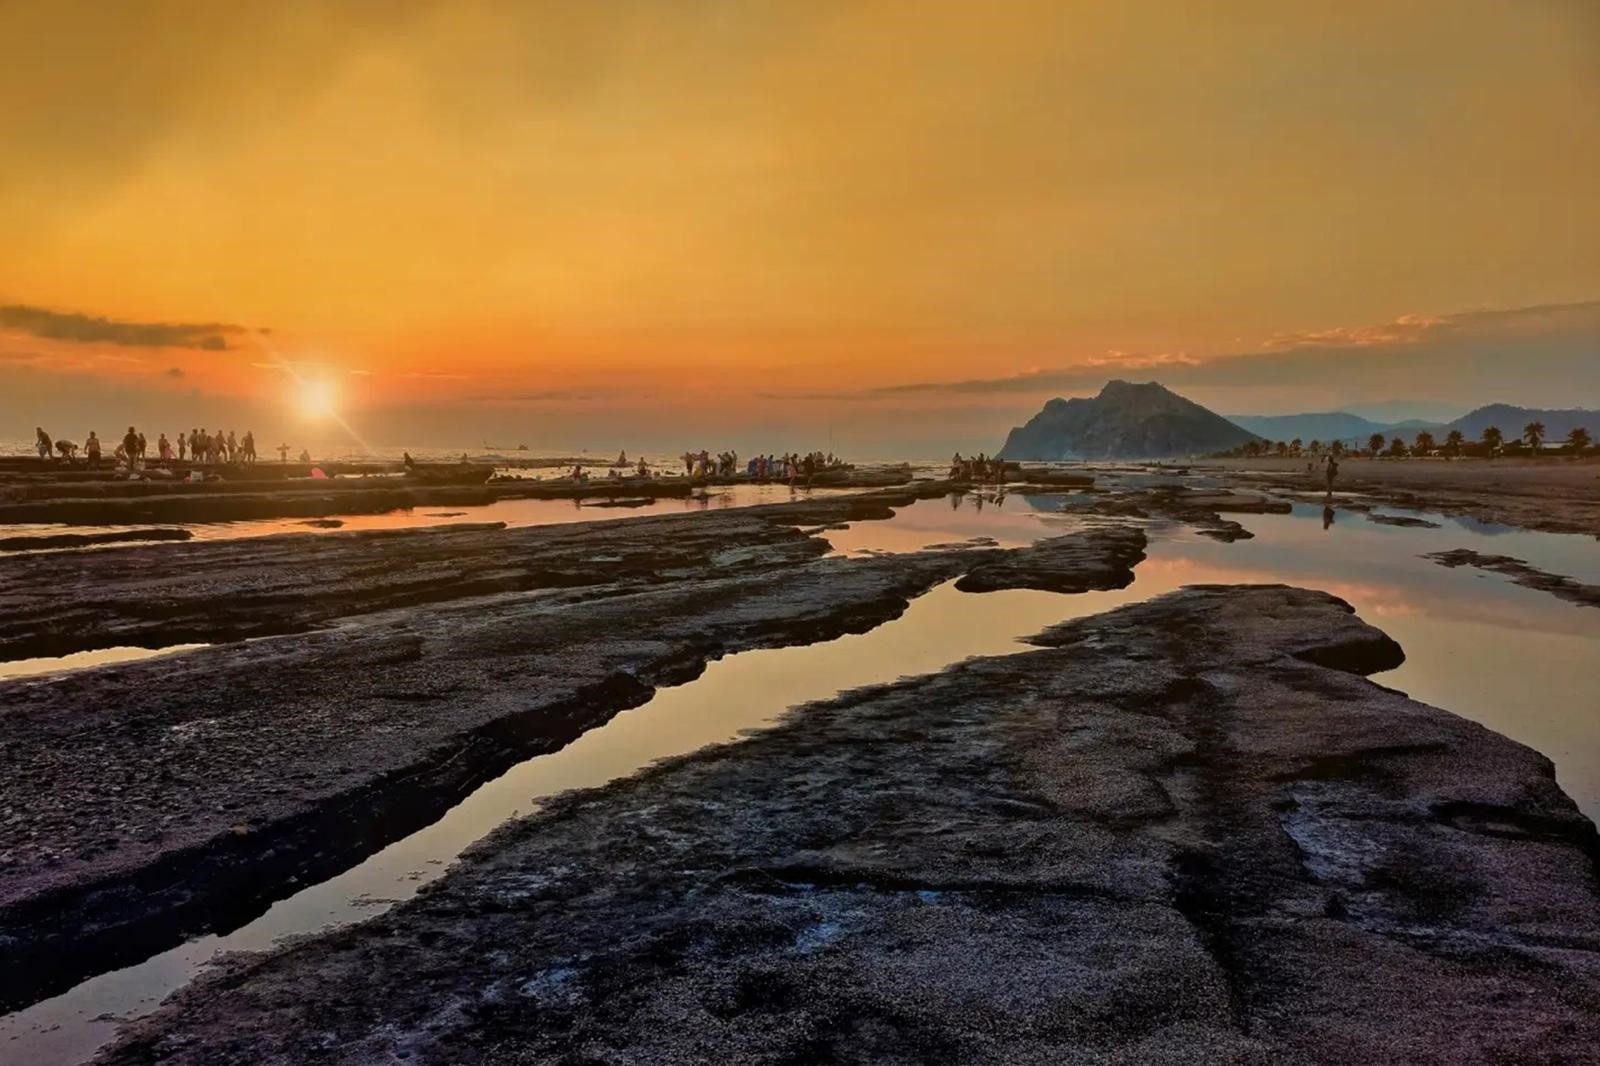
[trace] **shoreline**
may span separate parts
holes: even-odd
[[[1096,530],[1019,549],[970,549],[862,559],[820,558],[826,543],[794,527],[888,513],[885,500],[871,495],[674,518],[624,520],[523,539],[555,559],[509,586],[503,556],[528,557],[500,529],[366,538],[316,538],[267,546],[309,560],[247,597],[229,575],[263,571],[260,554],[242,554],[233,570],[191,565],[174,551],[215,561],[227,552],[220,544],[154,549],[169,566],[169,587],[157,593],[143,573],[126,574],[130,551],[88,557],[106,568],[98,613],[125,611],[130,623],[85,634],[57,614],[52,597],[0,643],[8,658],[83,650],[90,645],[183,642],[209,625],[215,645],[176,658],[0,684],[1,753],[12,772],[0,784],[0,807],[14,812],[0,887],[0,930],[12,958],[35,961],[9,970],[0,998],[9,1007],[210,923],[195,915],[219,909],[228,923],[308,870],[334,868],[427,821],[484,776],[565,741],[734,650],[817,641],[879,625],[932,584],[970,574],[997,587],[1113,588],[1128,582],[1145,542],[1139,531]],[[472,543],[485,544],[487,576],[475,583],[453,567],[424,584],[409,575],[457,558]],[[380,583],[363,592],[373,546],[386,543],[389,563],[368,576]],[[434,560],[395,565],[421,541]],[[111,804],[122,814],[110,835],[98,814]],[[159,594],[165,615],[152,618],[144,601]],[[37,575],[57,560],[27,557]]]
[[[1600,455],[1575,459],[1438,459],[1340,458],[1335,495],[1349,494],[1369,504],[1387,504],[1547,532],[1580,534],[1600,538]],[[1304,471],[1308,459],[1196,459],[1191,470],[1223,477],[1245,488],[1276,492],[1317,502],[1325,489],[1318,473]]]
[[[796,709],[777,727],[738,745],[705,749],[604,787],[569,793],[475,846],[441,879],[385,915],[322,937],[224,961],[103,1051],[99,1063],[359,1062],[417,1052],[465,1064],[586,1054],[629,1059],[808,1060],[891,1050],[960,1061],[1041,1061],[1090,1039],[1106,1054],[1167,1059],[1473,1061],[1489,1039],[1508,1057],[1549,1059],[1585,1055],[1600,1037],[1600,981],[1583,960],[1600,948],[1600,904],[1593,893],[1595,830],[1555,785],[1547,759],[1469,722],[1411,701],[1359,677],[1397,662],[1400,650],[1327,594],[1263,586],[1195,588],[1044,632],[1037,651],[977,661]],[[1527,869],[1540,871],[1537,900],[1518,892]]]
[[[570,741],[728,653],[811,643],[880,626],[928,588],[1080,590],[1121,587],[1135,576],[1148,530],[1228,542],[1251,538],[1247,515],[1285,515],[1284,491],[1257,475],[1126,467],[1087,485],[1082,472],[1034,485],[1082,529],[1016,549],[953,541],[901,554],[829,555],[820,534],[843,524],[880,521],[917,502],[971,489],[944,481],[721,510],[506,529],[488,525],[316,533],[32,553],[0,559],[0,658],[15,660],[114,645],[159,647],[208,630],[215,646],[166,660],[106,666],[48,679],[0,683],[0,714],[12,728],[0,751],[20,771],[0,789],[0,808],[27,813],[0,849],[0,931],[28,962],[0,992],[12,1007],[211,930],[235,928],[296,887],[324,879],[435,818],[489,775]],[[1132,677],[1180,663],[1186,676],[1230,676],[1238,636],[1161,607],[1135,645],[1113,655],[1094,640],[1074,644],[1089,660]],[[193,1023],[210,1053],[227,1042],[192,1008],[206,977],[122,1039],[160,1039]],[[1583,825],[1501,798],[1472,814],[1537,836],[1583,834]],[[1331,632],[1368,634],[1352,644],[1341,636],[1293,654],[1327,668],[1360,669],[1376,632],[1351,619]],[[1250,624],[1270,627],[1252,640],[1278,647],[1289,630],[1323,626],[1266,597]],[[1568,589],[1559,576],[1493,562],[1540,594]],[[1000,673],[995,694],[1031,701],[1036,679]],[[862,692],[942,684],[958,667]],[[526,820],[512,821],[468,855],[495,849]],[[108,849],[102,812],[115,807],[123,822]],[[1026,486],[980,488],[994,508]],[[1386,773],[1392,743],[1356,776]],[[251,958],[266,964],[300,949],[288,945]],[[72,593],[73,587],[95,590],[88,612]],[[294,1038],[279,1018],[260,1031]],[[1498,756],[1480,769],[1493,777],[1508,765]],[[1231,586],[1223,598],[1258,596]],[[469,980],[468,965],[444,980]],[[854,692],[830,702],[853,707]]]

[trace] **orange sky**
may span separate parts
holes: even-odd
[[[0,302],[137,322],[223,322],[273,330],[231,335],[227,353],[91,343],[0,330],[0,366],[30,368],[9,390],[40,405],[76,364],[142,388],[251,400],[283,392],[279,359],[335,379],[352,409],[426,403],[456,409],[606,412],[695,408],[708,424],[811,403],[782,395],[1007,376],[1094,365],[1150,377],[1172,361],[1271,351],[1274,336],[1375,327],[1401,318],[1594,300],[1600,289],[1600,7],[1588,0],[1242,3],[905,2],[279,3],[0,1]],[[996,438],[1042,396],[963,402],[961,418],[993,420]],[[1244,405],[1316,408],[1347,398],[1279,389]]]

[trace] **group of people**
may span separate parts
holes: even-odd
[[[949,478],[953,481],[984,482],[993,481],[1002,481],[1004,476],[1004,464],[999,460],[980,453],[975,457],[964,457],[958,452],[952,456]]]
[[[830,453],[812,452],[803,456],[793,453],[778,457],[770,455],[754,457],[746,465],[746,474],[754,481],[787,481],[791,486],[802,480],[809,485],[818,471],[845,465]]]
[[[714,455],[703,449],[698,452],[685,452],[682,456],[685,475],[692,478],[712,477],[735,478],[742,468],[744,475],[755,481],[786,481],[793,484],[803,480],[809,483],[819,471],[845,466],[844,461],[830,453],[814,452],[803,455],[796,453],[786,453],[780,456],[771,454],[759,455],[749,459],[741,466],[737,452],[729,450]]]
[[[155,448],[160,462],[187,461],[200,465],[249,464],[258,461],[256,442],[252,431],[246,430],[241,439],[234,431],[210,433],[203,428],[194,428],[186,434],[179,432],[172,441],[163,433],[159,435]],[[115,465],[125,465],[131,470],[146,463],[150,446],[145,434],[131,425],[114,448],[112,460]],[[41,460],[49,460],[53,454],[63,460],[73,461],[80,449],[76,442],[65,439],[54,440],[42,427],[36,427],[36,449]],[[105,456],[102,441],[92,429],[81,447],[86,462],[91,466],[99,465]],[[282,457],[286,462],[288,446],[278,448]]]

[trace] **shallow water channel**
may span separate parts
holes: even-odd
[[[310,535],[334,532],[412,529],[472,523],[504,522],[510,528],[610,520],[645,515],[663,515],[819,498],[831,495],[860,493],[861,489],[819,487],[809,489],[774,483],[715,486],[698,490],[686,497],[662,496],[636,506],[606,506],[598,496],[585,499],[509,498],[485,504],[412,506],[374,514],[332,514],[319,518],[288,517],[219,522],[153,522],[130,526],[86,526],[52,523],[0,524],[0,537],[32,537],[63,534],[100,534],[162,527],[188,529],[196,540],[228,540],[293,533]],[[150,543],[145,541],[126,541],[74,550],[110,550]]]
[[[965,657],[1028,651],[1019,640],[1059,621],[1101,612],[1191,584],[1280,582],[1332,591],[1401,643],[1409,659],[1376,681],[1476,720],[1551,756],[1563,786],[1592,819],[1600,816],[1600,612],[1471,568],[1447,569],[1420,555],[1458,547],[1514,556],[1544,569],[1590,582],[1600,581],[1600,542],[1586,538],[1516,531],[1422,514],[1441,528],[1400,528],[1373,523],[1359,513],[1297,505],[1293,515],[1239,516],[1256,537],[1228,545],[1186,533],[1153,530],[1149,555],[1125,590],[1071,595],[1026,591],[964,594],[945,584],[916,599],[901,617],[866,633],[801,647],[747,651],[714,662],[693,682],[667,689],[554,753],[529,759],[479,788],[434,824],[391,845],[335,878],[303,888],[232,934],[200,938],[126,969],[99,975],[50,1000],[0,1019],[0,1059],[40,1065],[79,1062],[110,1038],[117,1020],[147,1012],[222,951],[263,949],[282,937],[359,921],[415,894],[465,849],[511,817],[533,813],[551,794],[627,776],[663,757],[686,753],[770,725],[791,707],[860,686],[938,670]],[[982,537],[1009,547],[1080,527],[1082,520],[1056,513],[1063,496],[969,495],[918,501],[887,521],[865,522],[828,534],[837,552],[905,551]]]

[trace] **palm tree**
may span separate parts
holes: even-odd
[[[1481,438],[1491,457],[1498,451],[1503,440],[1502,431],[1497,427],[1492,425],[1485,428]]]
[[[1389,454],[1394,457],[1405,457],[1407,454],[1407,446],[1401,437],[1397,436],[1390,440],[1389,449]]]
[[[1289,447],[1291,454],[1296,456],[1300,455],[1303,447],[1303,443],[1301,439],[1297,437],[1290,442]]]
[[[1425,455],[1429,454],[1435,447],[1435,440],[1431,433],[1427,431],[1421,431],[1416,435],[1415,442],[1415,454]]]
[[[1533,421],[1526,425],[1523,432],[1523,438],[1528,444],[1531,449],[1537,452],[1542,444],[1545,435],[1546,429],[1543,423],[1539,421]]]
[[[1330,443],[1330,453],[1337,457],[1342,457],[1345,451],[1345,447],[1342,441],[1337,439]]]
[[[1590,445],[1591,439],[1588,429],[1582,427],[1575,427],[1568,433],[1567,442],[1574,454],[1581,456]]]
[[[1288,453],[1288,445],[1282,440],[1276,442],[1275,447],[1276,452],[1280,457]]]
[[[1447,433],[1446,440],[1446,447],[1453,456],[1459,456],[1464,442],[1464,435],[1459,429],[1452,429]]]
[[[1321,455],[1323,446],[1321,441],[1315,439],[1310,442],[1308,449],[1313,456]]]
[[[1368,444],[1369,450],[1373,456],[1377,456],[1382,450],[1386,442],[1385,436],[1380,433],[1374,433],[1369,437]]]

